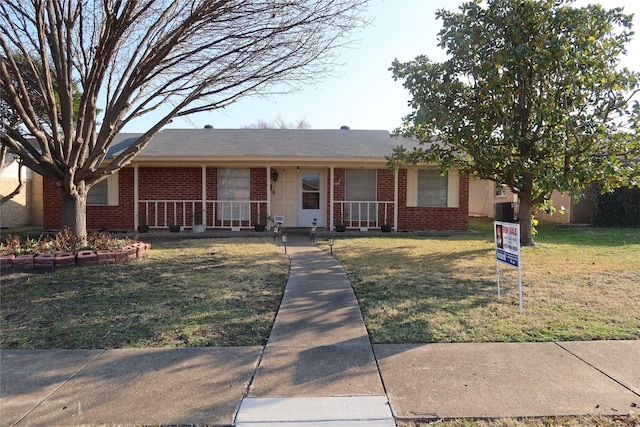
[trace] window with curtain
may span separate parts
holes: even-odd
[[[418,170],[418,206],[431,207],[447,207],[448,183],[448,174],[443,175],[442,176],[438,170]]]
[[[218,199],[222,202],[218,203],[217,212],[218,219],[225,220],[248,220],[250,213],[250,169],[218,169]]]
[[[91,187],[87,195],[87,205],[106,205],[113,206],[118,205],[118,190],[119,182],[118,173],[116,172]]]
[[[368,202],[374,202],[377,200],[376,183],[376,170],[358,169],[347,169],[345,177],[346,184],[345,191],[345,201],[356,201],[362,203],[346,203],[345,211],[348,215],[347,221],[376,221],[377,215],[376,203],[365,203]]]
[[[87,195],[87,205],[108,205],[108,179],[104,179],[91,187]]]

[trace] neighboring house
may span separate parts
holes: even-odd
[[[7,157],[6,164],[2,171],[0,178],[0,196],[5,196],[11,194],[17,187],[19,183],[18,174],[22,174],[22,187],[19,193],[11,199],[0,206],[0,226],[4,228],[31,225],[41,225],[43,221],[42,186],[42,177],[34,173],[26,167],[19,168],[17,160],[9,154]]]
[[[386,168],[386,158],[396,145],[414,146],[412,141],[392,138],[387,131],[359,130],[211,129],[162,130],[131,164],[90,190],[87,211],[88,228],[131,229],[145,223],[152,229],[164,229],[174,223],[188,229],[202,221],[208,229],[244,229],[267,223],[267,217],[282,216],[285,227],[311,227],[315,220],[317,226],[333,230],[340,222],[355,230],[379,229],[384,223],[396,230],[468,230],[469,178],[453,171],[442,177],[435,167],[404,167],[393,173]],[[60,193],[52,181],[44,180],[45,228],[60,227]],[[139,136],[132,134],[120,134],[112,147],[113,153],[124,149]]]
[[[542,212],[537,215],[537,219],[552,222],[564,224],[590,224],[593,219],[593,214],[598,193],[593,188],[589,187],[583,192],[584,196],[576,203],[569,195],[562,195],[558,192],[552,193],[552,202],[557,212],[550,214]],[[518,203],[518,197],[508,187],[497,184],[492,181],[471,178],[469,185],[469,212],[471,216],[487,217],[494,218],[494,205],[497,203]]]

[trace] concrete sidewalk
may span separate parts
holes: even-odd
[[[267,347],[97,350],[2,350],[0,357],[0,426],[141,425],[277,426],[394,426],[394,420],[412,420],[448,417],[506,417],[599,414],[624,415],[640,413],[640,341],[618,341],[533,343],[370,345],[356,300],[341,264],[300,236],[289,236],[288,250],[291,260],[291,273]]]
[[[391,427],[395,426],[355,294],[341,265],[333,256],[322,251],[300,236],[293,236],[288,243],[288,251],[291,261],[290,274],[280,307],[262,359],[250,388],[248,397],[241,404],[236,419],[236,426],[241,427],[281,424],[307,426],[321,424],[328,427],[349,426]]]

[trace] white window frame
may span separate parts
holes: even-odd
[[[218,200],[221,202],[243,202],[241,203],[219,203],[217,209],[217,217],[226,220],[236,221],[241,220],[245,221],[249,220],[250,210],[249,203],[251,199],[251,173],[249,168],[218,168]],[[224,186],[227,181],[232,179],[230,188],[225,192]],[[240,174],[243,176],[225,176],[226,171],[233,171],[228,174]],[[239,193],[245,191],[247,196],[238,197]],[[225,193],[230,191],[232,194],[232,198],[227,197]],[[241,186],[235,187],[239,182],[243,182]]]
[[[507,196],[507,186],[503,184],[500,184],[496,182],[494,186],[494,196],[497,198],[506,198]]]
[[[109,176],[98,183],[93,185],[89,190],[89,194],[98,186],[107,186],[106,193],[107,198],[106,203],[89,203],[89,197],[87,197],[87,206],[115,206],[119,205],[119,176],[118,172],[116,172]]]
[[[372,203],[362,204],[356,211],[355,207],[352,212],[347,212],[348,216],[347,220],[358,221],[377,221],[377,170],[365,169],[345,169],[345,201],[371,202]],[[350,192],[350,183],[357,182],[361,183],[366,182],[369,184],[373,183],[373,188],[369,185],[367,185],[370,194],[365,197],[354,197],[352,189]],[[358,174],[365,174],[369,178],[365,181],[364,176],[358,176]],[[370,181],[373,174],[372,182]],[[370,198],[372,193],[373,199]],[[347,206],[351,206],[349,203]]]
[[[421,170],[428,169],[435,170],[435,168],[407,168],[407,190],[406,207],[413,207],[436,208],[459,208],[460,174],[458,170],[450,170],[447,174],[447,201],[446,206],[420,206],[418,203],[418,194],[419,190],[418,185],[418,171]]]

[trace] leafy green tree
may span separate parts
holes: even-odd
[[[573,8],[568,0],[490,0],[485,3],[474,1],[463,4],[457,12],[439,11],[436,16],[444,23],[439,35],[439,46],[446,50],[448,60],[441,63],[431,61],[424,55],[404,64],[396,60],[391,68],[395,80],[402,79],[412,98],[410,105],[413,109],[397,132],[420,141],[420,148],[411,151],[399,146],[389,159],[391,164],[399,162],[439,162],[443,170],[456,168],[475,177],[507,185],[520,197],[521,244],[534,245],[532,219],[538,209],[548,204],[553,190],[577,196],[586,185],[594,181],[604,182],[605,190],[622,185],[638,185],[639,165],[627,160],[640,157],[637,129],[639,108],[633,97],[638,91],[639,74],[619,66],[632,35],[632,16],[624,14],[621,8],[607,10],[599,5]]]
[[[54,180],[62,191],[62,223],[80,238],[86,238],[86,198],[91,187],[128,164],[166,124],[176,117],[222,108],[246,96],[291,90],[330,73],[335,68],[335,49],[348,43],[351,32],[366,23],[363,14],[368,0],[264,0],[242,1],[216,0],[29,0],[1,0],[0,6],[0,85],[10,110],[18,114],[24,131],[35,143],[30,143],[21,132],[2,122],[2,144],[19,155],[24,165],[43,176]],[[116,136],[126,124],[153,111],[161,113],[149,122],[148,130],[133,143],[110,159],[106,158]],[[45,105],[46,121],[40,116],[39,101]],[[99,110],[104,114],[100,124],[97,119]],[[41,68],[52,72],[37,72]],[[79,103],[73,102],[79,94]]]

